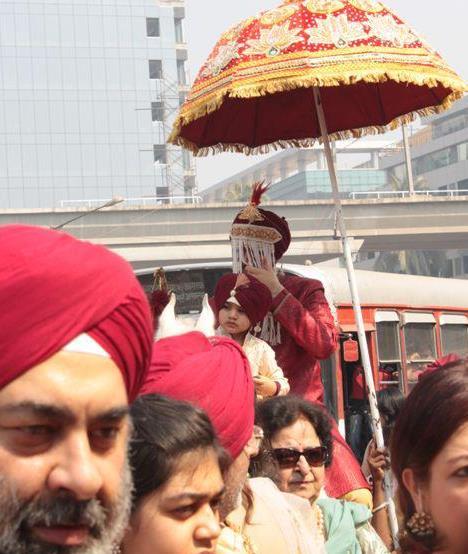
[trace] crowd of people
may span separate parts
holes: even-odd
[[[151,306],[127,262],[100,246],[82,242],[64,233],[30,226],[6,225],[0,232],[0,554],[384,554],[464,554],[468,553],[468,360],[454,359],[425,371],[406,400],[394,389],[385,389],[378,398],[388,449],[380,450],[370,441],[362,467],[325,408],[319,360],[329,357],[339,345],[336,325],[321,282],[277,273],[276,263],[288,249],[291,237],[286,219],[259,207],[262,190],[258,185],[248,206],[239,213],[232,224],[233,271],[219,280],[212,303],[218,330],[212,337],[195,331],[154,340],[162,306]],[[392,536],[388,520],[388,501],[383,494],[383,475],[390,471],[398,513],[400,536]]]

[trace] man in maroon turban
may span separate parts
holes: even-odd
[[[221,512],[225,516],[234,508],[246,479],[250,458],[258,452],[253,446],[254,412],[254,388],[248,360],[241,347],[231,339],[224,337],[214,337],[208,338],[198,332],[191,332],[186,334],[162,339],[154,343],[152,361],[145,384],[142,388],[142,394],[160,394],[179,400],[187,401],[205,410],[212,422],[221,444],[229,453],[233,461],[225,480],[226,491]]]
[[[260,337],[267,341],[274,349],[277,361],[289,381],[291,392],[303,397],[310,401],[324,404],[324,391],[319,360],[326,359],[336,350],[338,337],[334,320],[321,281],[290,275],[278,275],[274,267],[288,249],[291,239],[291,235],[287,221],[273,212],[260,208],[261,196],[269,188],[256,183],[249,204],[235,217],[231,231],[231,240],[233,255],[233,270],[239,274],[242,270],[268,287],[273,297],[271,312],[264,320]],[[350,493],[349,499],[361,499],[361,495],[352,494],[353,490],[367,489],[368,485],[353,454],[335,426],[333,432],[335,440],[335,452],[334,461],[327,472],[326,489],[330,496],[341,497]],[[363,494],[365,501],[371,502],[371,493],[366,490]]]
[[[126,456],[128,431],[128,403],[136,397],[150,361],[152,342],[152,322],[146,298],[129,265],[123,260],[104,248],[80,241],[64,233],[28,226],[13,225],[0,227],[0,511],[0,552],[20,554],[54,554],[70,552],[111,554],[126,527],[130,503],[131,486]]]
[[[248,361],[241,347],[231,339],[223,337],[214,337],[208,338],[198,332],[191,332],[186,334],[162,339],[154,343],[152,361],[146,380],[141,390],[141,394],[158,393],[179,400],[188,401],[205,410],[210,418],[222,445],[234,459],[240,454],[252,435],[254,418],[254,390]]]

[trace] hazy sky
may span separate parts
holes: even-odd
[[[468,0],[402,0],[387,0],[385,3],[430,43],[463,78],[468,79],[468,60],[466,45],[468,10]],[[186,35],[189,48],[189,67],[192,80],[212,49],[220,34],[231,26],[245,18],[281,4],[279,0],[186,0]],[[256,161],[254,157],[248,157],[238,154],[223,154],[197,160],[199,189],[202,189],[224,178]]]

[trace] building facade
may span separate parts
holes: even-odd
[[[281,181],[274,185],[270,190],[268,194],[271,200],[294,200],[330,198],[331,194],[331,189],[329,173],[326,169],[316,169],[300,172]],[[387,176],[386,172],[375,168],[355,168],[351,169],[338,169],[337,174],[341,196],[345,198],[354,198],[357,194],[383,190],[387,187]]]
[[[448,111],[425,120],[425,127],[413,136],[411,142],[411,154],[414,178],[418,187],[427,190],[468,190],[468,96],[465,96]],[[389,177],[407,187],[407,176],[403,149],[399,148],[395,153],[380,158],[380,168],[388,172]]]
[[[439,115],[429,118],[425,122],[425,127],[411,138],[411,154],[414,180],[416,189],[440,191],[451,191],[455,194],[468,195],[468,95],[454,104],[450,110]],[[380,161],[380,167],[388,173],[389,182],[398,183],[403,189],[408,190],[406,169],[403,152],[400,148],[398,153],[382,157]],[[445,276],[460,278],[468,278],[468,250],[448,250],[446,254]]]
[[[330,198],[332,193],[323,146],[316,146],[306,149],[287,149],[269,157],[234,175],[204,190],[200,194],[206,202],[220,202],[230,200],[245,200],[248,196],[253,182],[264,180],[272,185],[268,193],[268,198],[272,200],[302,200],[318,198]],[[373,140],[338,142],[335,149],[336,162],[341,194],[348,199],[353,193],[385,190],[388,186],[387,172],[379,168],[379,156],[388,150],[388,142]]]
[[[78,204],[85,199],[106,200],[120,195],[125,198],[183,196],[194,194],[195,174],[192,157],[177,147],[167,146],[166,140],[176,113],[187,92],[189,83],[186,71],[187,50],[183,35],[184,0],[2,0],[0,4],[0,207],[7,208],[52,207]]]

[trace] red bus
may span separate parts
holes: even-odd
[[[371,361],[377,390],[389,386],[397,386],[406,395],[417,380],[420,370],[436,359],[449,353],[456,353],[462,356],[468,355],[468,280],[436,278],[357,270],[356,274]],[[327,407],[336,419],[343,433],[349,434],[355,408],[362,400],[362,379],[359,375],[359,361],[351,362],[346,360],[344,344],[350,337],[357,340],[356,327],[345,269],[285,264],[281,266],[283,272],[321,280],[323,284],[340,332],[340,347],[331,358],[322,362],[322,378],[325,386]],[[212,295],[217,281],[221,275],[231,270],[229,263],[206,263],[164,267],[169,286],[177,295],[176,312],[185,317],[195,317],[200,312],[202,296],[206,293]],[[136,270],[137,277],[146,289],[151,289],[154,269]]]

